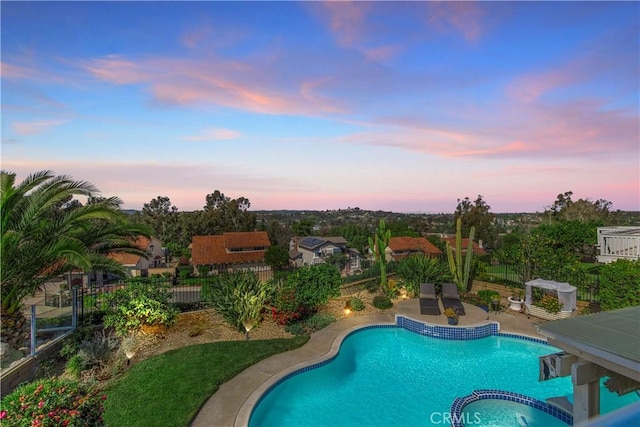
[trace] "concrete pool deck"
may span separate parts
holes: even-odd
[[[251,409],[259,397],[258,390],[265,391],[280,378],[287,374],[307,365],[314,364],[326,359],[336,352],[342,340],[336,342],[336,338],[347,336],[350,332],[365,326],[379,324],[395,324],[395,315],[399,314],[420,321],[437,325],[447,325],[447,318],[442,314],[438,316],[420,314],[418,299],[400,301],[392,308],[378,315],[360,316],[352,316],[340,319],[326,328],[311,335],[310,339],[303,347],[284,353],[278,354],[257,363],[246,369],[220,387],[202,407],[192,422],[191,427],[231,427],[235,425],[242,426],[248,424]],[[478,307],[464,303],[466,315],[461,317],[458,326],[482,325],[491,322],[500,322],[500,332],[519,334],[542,339],[546,337],[538,334],[533,321],[504,313],[488,313]]]

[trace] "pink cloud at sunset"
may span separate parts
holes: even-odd
[[[15,170],[21,176],[45,168],[91,182],[106,194],[121,196],[127,208],[136,209],[161,194],[183,210],[201,209],[206,195],[217,189],[230,196],[250,198],[252,209],[329,209],[351,207],[419,212],[453,211],[456,199],[482,194],[495,211],[536,211],[548,206],[560,192],[573,191],[576,197],[611,200],[615,209],[640,210],[640,56],[640,23],[634,2],[351,2],[4,2],[1,17],[2,67],[2,170]]]
[[[180,138],[181,140],[188,141],[212,141],[229,140],[236,139],[240,137],[239,133],[233,130],[220,128],[209,128],[204,130],[198,135],[186,136]]]
[[[63,121],[50,121],[28,122],[23,122],[13,123],[13,128],[16,134],[23,136],[24,135],[32,135],[39,134],[46,131],[52,127],[58,126],[64,123]]]
[[[448,32],[453,30],[462,34],[466,41],[471,42],[477,41],[482,35],[484,31],[483,19],[485,14],[482,6],[477,2],[467,1],[459,2],[435,1],[424,3],[425,11],[425,21],[427,25],[439,32]]]
[[[320,85],[318,81],[301,81],[298,86],[284,91],[260,78],[259,67],[218,58],[209,62],[196,62],[185,59],[173,59],[159,58],[142,60],[138,62],[121,59],[104,58],[92,60],[90,65],[84,65],[85,69],[98,78],[114,84],[141,84],[148,85],[153,96],[158,102],[178,105],[199,104],[216,104],[247,111],[271,114],[317,114],[337,112],[339,108],[330,104],[328,100],[320,101],[318,95],[310,100],[311,89]]]

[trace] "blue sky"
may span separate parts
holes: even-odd
[[[614,209],[640,210],[640,4],[636,2],[61,2],[1,2],[2,69],[2,168],[21,177],[44,168],[95,184],[106,196],[120,196],[126,208],[136,209],[158,196],[166,196],[182,211],[202,209],[206,195],[217,189],[232,197],[247,197],[255,209],[333,209],[351,207],[409,212],[454,212],[458,198],[483,196],[494,212],[544,211],[561,192],[574,191],[574,198],[611,200]]]

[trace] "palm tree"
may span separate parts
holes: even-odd
[[[117,198],[94,198],[98,190],[91,184],[84,181],[76,181],[67,176],[56,176],[50,171],[41,171],[30,175],[17,185],[14,173],[1,171],[0,182],[0,205],[1,227],[0,260],[2,341],[7,342],[14,348],[20,347],[28,336],[19,330],[26,324],[21,310],[23,298],[32,295],[51,279],[73,270],[87,271],[95,268],[123,276],[127,274],[122,265],[107,256],[109,253],[126,252],[146,256],[144,251],[134,245],[135,237],[141,235],[149,237],[149,231],[131,224],[120,209],[121,201]],[[87,196],[91,202],[86,205],[73,203],[63,206],[75,196]]]

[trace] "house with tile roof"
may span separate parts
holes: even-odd
[[[401,260],[409,256],[421,253],[429,257],[438,257],[442,255],[442,251],[425,238],[423,237],[411,237],[404,236],[400,237],[391,237],[386,252],[388,261],[392,260],[397,261]]]
[[[480,243],[473,241],[472,244],[473,253],[476,255],[486,255],[487,253],[480,241]],[[456,248],[456,236],[445,236],[440,239],[446,243],[448,242],[451,246],[455,254]],[[467,250],[469,239],[467,238],[461,238],[462,255],[464,256]]]
[[[227,272],[248,270],[256,272],[271,272],[270,268],[264,261],[266,250],[271,246],[268,234],[262,230],[252,232],[228,232],[218,235],[193,236],[191,246],[191,264],[196,268],[200,266],[209,266],[210,272],[214,274]]]
[[[296,236],[290,240],[290,259],[293,265],[297,267],[308,265],[312,265],[326,262],[327,258],[333,255],[345,255],[347,258],[347,263],[342,272],[343,277],[361,272],[361,263],[362,257],[360,253],[357,249],[348,247],[347,242],[342,236],[330,236],[326,237],[312,236],[298,237]]]
[[[130,269],[133,276],[140,275],[141,271],[159,267],[164,264],[164,261],[162,247],[162,242],[158,239],[154,237],[148,238],[141,236],[135,240],[136,246],[146,252],[147,258],[138,255],[127,253],[121,253],[109,254],[109,257],[119,262],[124,266]]]
[[[139,255],[128,253],[110,253],[108,257],[122,264],[129,272],[132,277],[146,277],[150,274],[150,270],[156,268],[164,267],[165,265],[163,254],[163,245],[162,241],[154,237],[149,238],[142,236],[138,236],[135,241],[135,245],[140,249],[146,253],[146,257]],[[86,280],[85,284],[92,284],[101,285],[105,282],[111,281],[114,277],[106,273],[99,271],[86,272]],[[79,284],[76,280],[75,284]]]

